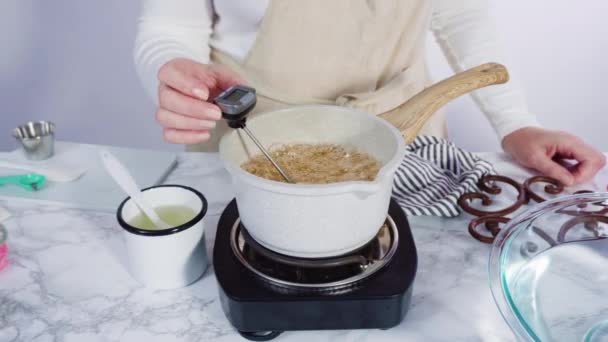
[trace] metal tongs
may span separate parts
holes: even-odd
[[[215,98],[214,102],[222,109],[222,117],[226,120],[229,127],[236,129],[242,129],[258,147],[268,160],[288,183],[295,183],[285,170],[282,169],[247,126],[246,123],[247,114],[254,108],[257,102],[256,91],[252,88],[240,85],[236,85],[228,89]]]

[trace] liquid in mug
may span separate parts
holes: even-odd
[[[197,213],[191,208],[187,206],[171,205],[161,206],[154,208],[154,210],[161,219],[172,227],[176,227],[185,223],[193,219]],[[152,230],[159,230],[147,216],[140,212],[137,216],[130,220],[129,224],[139,229]]]

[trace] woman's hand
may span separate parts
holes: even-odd
[[[158,74],[158,78],[160,82],[158,91],[159,107],[156,113],[156,118],[164,130],[164,139],[169,142],[180,144],[194,144],[206,141],[210,136],[209,131],[216,126],[216,121],[221,119],[221,109],[210,101],[226,89],[237,84],[245,83],[236,73],[220,65],[207,65],[183,58],[177,58],[168,62],[161,67]]]
[[[552,131],[539,128],[527,127],[515,131],[505,137],[502,143],[504,150],[510,154],[515,160],[524,166],[534,169],[545,175],[556,179],[568,186],[578,184],[592,179],[596,174],[606,163],[606,157],[600,152],[588,145],[579,138],[564,132]],[[579,163],[569,166],[563,164],[559,160],[574,160]]]

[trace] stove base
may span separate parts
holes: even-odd
[[[274,290],[242,265],[233,253],[230,246],[230,231],[239,214],[234,200],[225,210],[219,221],[214,251],[214,267],[219,285],[219,295],[223,309],[230,323],[246,338],[253,340],[270,340],[283,331],[302,330],[376,329],[388,329],[397,325],[404,319],[409,308],[417,265],[416,250],[407,219],[398,205],[392,201],[389,212],[397,226],[399,235],[398,248],[390,262],[382,269],[349,291],[337,293],[284,293]],[[265,332],[270,334],[266,336],[260,336]]]
[[[239,331],[239,334],[246,339],[253,341],[269,341],[279,336],[282,332],[275,331],[263,332],[247,332]]]
[[[291,301],[271,302],[258,302],[232,297],[220,288],[220,296],[223,309],[228,319],[235,328],[244,332],[275,331],[304,330],[366,329],[389,329],[399,324],[405,316],[409,307],[412,291],[411,287],[405,293],[385,298],[359,298],[351,300],[345,300],[336,295],[335,301],[330,297],[323,300],[315,300],[309,297],[295,298]]]

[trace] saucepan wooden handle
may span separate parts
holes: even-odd
[[[380,115],[400,130],[408,143],[412,141],[435,112],[452,100],[460,96],[481,88],[492,85],[506,83],[509,79],[509,75],[507,70],[503,65],[495,63],[488,63],[464,71],[431,86],[414,96],[395,110]]]

